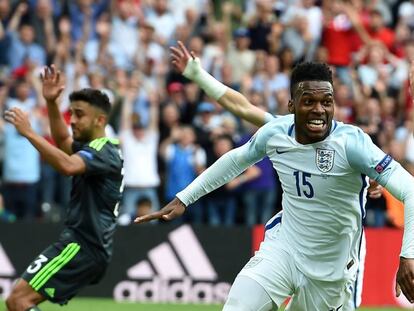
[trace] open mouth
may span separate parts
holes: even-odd
[[[312,131],[321,131],[325,129],[326,127],[326,123],[324,120],[318,119],[312,119],[307,122],[307,128]]]

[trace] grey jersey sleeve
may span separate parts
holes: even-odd
[[[218,188],[233,179],[249,167],[259,161],[266,156],[266,144],[268,140],[268,132],[266,125],[265,125],[245,144],[238,148],[232,150],[225,154],[199,176],[189,185],[175,196],[187,206],[207,194]]]

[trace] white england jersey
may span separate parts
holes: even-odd
[[[391,173],[398,164],[372,143],[371,139],[357,127],[333,121],[330,135],[325,140],[312,144],[302,145],[296,141],[293,114],[276,118],[263,126],[243,148],[243,161],[253,164],[267,155],[278,173],[283,190],[283,219],[280,228],[281,236],[294,258],[299,270],[309,277],[320,280],[331,281],[353,277],[358,266],[362,229],[362,220],[365,215],[366,192],[368,183],[367,176],[378,181],[382,185],[386,184]],[[263,254],[271,255],[272,244],[265,244],[260,247],[270,248]],[[268,223],[267,227],[271,227],[273,223]]]

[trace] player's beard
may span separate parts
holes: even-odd
[[[73,128],[72,126],[73,138],[75,140],[81,142],[88,142],[92,140],[93,135],[93,130],[91,129],[87,129],[81,130],[77,128]]]

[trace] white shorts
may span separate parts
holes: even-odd
[[[266,252],[266,247],[260,249],[251,259],[240,272],[239,275],[248,277],[254,280],[262,286],[274,302],[279,308],[290,296],[291,299],[286,310],[295,311],[324,310],[329,311],[334,310],[342,310],[348,302],[353,298],[352,289],[353,281],[340,281],[330,282],[311,279],[298,270],[292,256],[282,242],[277,239],[278,228],[276,226],[266,232],[264,243],[272,243],[272,250],[271,257]]]
[[[344,306],[343,311],[352,311],[357,309],[361,305],[362,299],[363,278],[364,274],[364,269],[366,253],[366,240],[365,233],[363,232],[359,257],[359,264],[357,272],[356,280],[352,285],[352,297]]]

